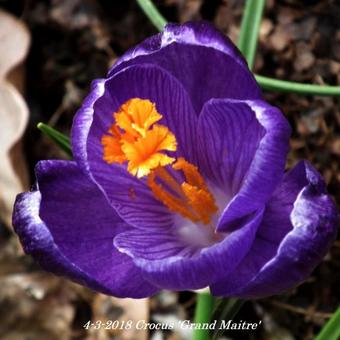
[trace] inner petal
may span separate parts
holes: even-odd
[[[103,160],[103,151],[102,136],[106,134],[113,122],[112,112],[117,112],[120,106],[131,98],[146,98],[157,105],[157,109],[163,116],[159,123],[168,127],[175,136],[179,146],[174,153],[177,156],[184,156],[189,162],[195,162],[196,154],[195,147],[197,118],[193,111],[189,98],[180,83],[170,75],[159,68],[149,65],[127,67],[111,78],[104,81],[95,83],[91,93],[76,116],[72,133],[72,140],[76,158],[103,192],[109,202],[118,212],[121,217],[130,224],[140,229],[167,228],[171,228],[173,221],[173,214],[159,201],[153,195],[144,178],[140,180],[127,171],[125,165],[118,163],[109,163]]]
[[[171,231],[167,230],[160,230],[145,237],[143,234],[133,231],[120,234],[115,237],[114,242],[117,249],[133,258],[134,263],[143,270],[143,275],[151,282],[164,288],[169,289],[197,289],[205,287],[213,283],[232,272],[238,264],[248,252],[252,244],[259,224],[262,218],[262,211],[259,211],[246,221],[243,226],[227,235],[225,234],[221,239],[210,243],[200,229],[201,233],[195,234],[196,230],[189,226],[187,230],[181,228],[187,227],[181,220],[179,228],[175,228]]]
[[[129,65],[151,63],[158,65],[169,72],[181,82],[191,98],[195,111],[198,115],[206,101],[213,98],[254,99],[261,99],[261,91],[253,76],[247,67],[242,58],[235,55],[228,55],[220,51],[216,50],[216,41],[209,36],[208,40],[205,36],[205,46],[194,46],[194,39],[188,38],[190,42],[181,43],[173,42],[167,46],[161,48],[148,55],[140,55],[129,60],[114,68],[112,74]],[[221,84],[225,84],[227,78],[229,86],[221,86]],[[180,39],[182,34],[177,34],[175,38]],[[206,47],[207,44],[212,44],[211,48]],[[160,46],[165,44],[159,41]],[[134,49],[134,57],[137,51]]]
[[[260,101],[241,101],[213,99],[206,103],[200,117],[198,126],[199,144],[200,149],[199,158],[200,167],[205,176],[211,180],[215,185],[224,189],[231,198],[223,213],[217,226],[217,230],[229,231],[240,226],[239,220],[263,207],[282,178],[289,145],[290,126],[278,109]]]

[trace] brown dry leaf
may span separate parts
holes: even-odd
[[[199,11],[202,5],[203,1],[201,0],[168,0],[167,4],[170,5],[176,4],[178,7],[179,18],[179,22],[183,23],[184,22],[189,21],[200,18],[200,14]]]
[[[106,330],[102,327],[100,330],[90,329],[90,336],[86,339],[91,339],[110,340],[114,334],[119,340],[148,340],[148,331],[143,329],[137,329],[136,326],[137,322],[145,321],[147,324],[149,317],[149,299],[120,299],[98,294],[95,298],[93,305],[93,318],[92,322],[101,321],[105,324],[108,321],[113,321],[118,320],[122,325],[131,319],[133,326],[129,329],[116,329]]]
[[[43,340],[47,339],[54,340],[64,339],[66,340],[71,338],[71,325],[74,318],[74,309],[71,301],[73,293],[68,285],[63,284],[63,282],[60,278],[42,273],[19,273],[0,277],[0,284],[2,288],[0,292],[0,312],[1,316],[0,329],[1,339],[8,340],[17,340],[28,339]]]
[[[27,53],[30,40],[30,36],[26,27],[16,18],[3,11],[0,11],[0,123],[0,158],[1,162],[0,177],[0,217],[7,225],[11,225],[11,220],[12,208],[16,194],[27,189],[28,183],[28,178],[26,166],[21,149],[20,140],[24,132],[28,118],[28,109],[26,104],[20,93],[7,79],[9,72],[23,60]],[[18,78],[18,73],[15,77]],[[21,72],[21,78],[23,77]]]

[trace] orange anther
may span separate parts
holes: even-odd
[[[147,182],[153,193],[155,197],[159,200],[172,211],[180,214],[184,217],[188,218],[196,223],[198,220],[197,216],[193,213],[187,205],[183,204],[183,201],[177,198],[165,191],[161,185],[155,182],[155,174],[151,173],[148,177]]]
[[[197,167],[190,163],[185,160],[185,159],[181,157],[177,159],[177,161],[173,164],[173,168],[176,170],[182,170],[186,179],[187,183],[199,187],[206,187],[203,177],[200,174]]]
[[[197,167],[181,157],[176,159],[167,154],[177,150],[176,136],[165,126],[155,123],[162,119],[162,115],[157,112],[155,104],[146,99],[134,98],[124,103],[114,114],[115,122],[110,128],[107,134],[102,137],[102,143],[104,147],[103,159],[108,163],[127,163],[127,170],[133,175],[140,178],[148,175],[147,183],[156,198],[172,211],[177,213],[195,222],[200,222],[206,224],[210,223],[212,215],[218,210],[215,201]],[[179,179],[184,177],[186,181],[181,181],[168,171],[166,167],[171,164],[174,170],[183,172]],[[128,193],[132,200],[136,197],[132,187]]]
[[[180,162],[177,161],[172,167],[176,169],[182,169],[185,177],[188,182],[178,183],[175,178],[171,175],[165,167],[158,168],[151,173],[148,178],[148,184],[157,199],[163,202],[170,210],[178,213],[185,217],[191,219],[194,223],[199,221],[205,224],[210,223],[211,217],[218,210],[213,197],[209,191],[203,179],[199,173],[197,168],[183,159],[180,159]],[[156,176],[160,179],[171,189],[179,196],[176,197],[165,190],[165,188],[155,182]]]

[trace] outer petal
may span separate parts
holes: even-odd
[[[336,235],[337,214],[335,204],[327,194],[323,180],[314,168],[307,162],[301,162],[286,175],[281,185],[276,191],[266,208],[263,220],[251,249],[246,257],[232,274],[211,287],[214,295],[250,297],[261,297],[280,293],[296,285],[306,279],[328,250]]]
[[[124,54],[112,68],[108,75],[112,75],[128,65],[150,63],[160,66],[168,71],[181,82],[191,97],[196,113],[199,114],[204,103],[211,98],[261,99],[261,92],[243,57],[230,40],[210,24],[206,22],[190,22],[183,25],[170,24],[165,27],[163,32],[146,40]]]
[[[175,290],[192,289],[197,289],[205,287],[217,281],[232,271],[247,253],[253,242],[257,229],[262,217],[262,211],[260,211],[247,221],[243,227],[229,234],[221,241],[209,247],[199,248],[190,245],[180,240],[180,236],[168,231],[161,231],[151,234],[146,237],[139,232],[133,231],[123,233],[117,236],[114,241],[117,248],[121,251],[132,257],[136,265],[142,269],[144,276],[154,284],[163,288]]]
[[[163,117],[160,123],[165,125],[175,134],[178,144],[178,154],[183,156],[190,161],[194,162],[195,156],[196,132],[197,118],[193,111],[190,101],[184,89],[176,79],[160,68],[150,65],[137,65],[125,69],[108,80],[94,83],[91,93],[75,117],[72,133],[72,142],[75,158],[80,165],[99,186],[124,220],[137,227],[143,228],[160,227],[169,228],[172,224],[172,215],[153,195],[145,183],[126,172],[126,166],[107,164],[103,159],[103,147],[101,143],[102,136],[106,134],[113,121],[112,113],[118,109],[120,105],[129,99],[135,97],[146,98],[156,103],[156,107]]]
[[[288,150],[290,130],[289,124],[279,110],[261,101],[242,101],[214,99],[206,103],[199,119],[198,132],[198,137],[200,148],[200,168],[208,178],[225,191],[231,200],[222,215],[217,227],[218,231],[227,231],[237,227],[241,218],[263,207],[283,177],[286,157]]]
[[[134,265],[130,258],[116,250],[113,245],[113,238],[117,233],[130,229],[129,225],[123,222],[108,204],[100,192],[79,170],[75,162],[65,161],[43,161],[38,164],[36,172],[37,173],[38,189],[33,192],[24,193],[18,196],[14,210],[13,224],[27,254],[31,254],[45,270],[67,277],[79,283],[107,294],[123,297],[145,297],[154,293],[158,290],[143,279],[138,268]]]

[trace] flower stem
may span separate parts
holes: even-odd
[[[157,9],[151,0],[137,0],[137,2],[146,15],[149,19],[160,32],[166,24],[167,22],[166,20]]]
[[[238,46],[241,51],[245,57],[248,63],[249,68],[252,69],[254,62],[257,46],[258,38],[258,34],[262,17],[265,4],[265,0],[247,0],[242,18],[239,40],[238,41]]]
[[[206,292],[203,292],[197,293],[197,297],[195,315],[195,319],[194,321],[196,324],[201,323],[209,323],[211,318],[212,312],[214,308],[214,298],[210,293],[205,291]],[[209,329],[195,329],[194,332],[193,339],[196,340],[203,340],[210,339],[209,333]]]

